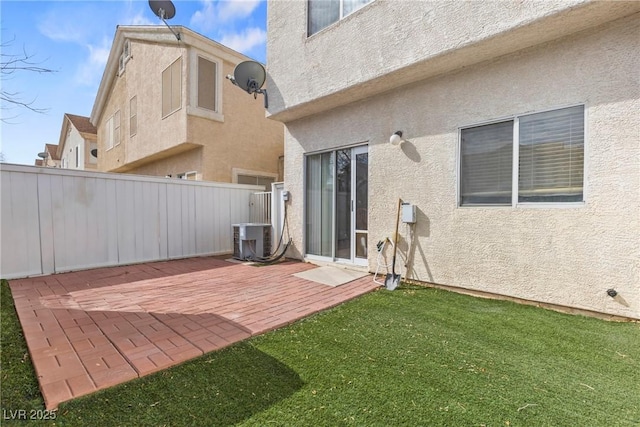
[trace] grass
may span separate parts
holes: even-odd
[[[418,425],[439,426],[640,426],[640,325],[636,323],[612,323],[580,316],[567,315],[510,302],[479,299],[435,289],[403,286],[395,292],[378,291],[290,326],[207,355],[174,368],[59,405],[58,418],[47,425],[135,426],[228,425],[334,426],[345,425],[372,426]],[[33,401],[33,373],[20,351],[5,352],[5,344],[21,340],[18,329],[5,337],[5,322],[16,321],[6,302],[6,289],[3,283],[2,312],[2,408],[16,409],[43,403]]]

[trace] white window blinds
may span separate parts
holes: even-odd
[[[513,121],[499,123],[463,129],[461,135],[461,205],[480,204],[511,204],[512,194],[513,144]]]
[[[562,202],[583,201],[584,161],[584,106],[569,108],[520,117],[519,128],[519,181],[518,202]]]
[[[554,203],[583,202],[584,162],[584,105],[557,110],[520,116],[512,120],[481,126],[472,127],[461,130],[460,168],[460,205],[510,205],[514,203],[534,203],[545,202]],[[517,188],[513,189],[514,183],[512,179],[514,171],[517,171]],[[513,191],[518,192],[512,196]]]

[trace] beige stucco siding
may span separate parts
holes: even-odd
[[[367,142],[369,147],[369,269],[376,269],[375,241],[392,236],[398,197],[417,206],[418,216],[409,278],[625,316],[640,318],[640,131],[639,18],[637,14],[596,28],[443,76],[436,77],[307,118],[287,123],[285,159],[285,183],[292,196],[288,215],[297,257],[303,254],[304,153]],[[585,201],[583,206],[562,207],[457,207],[457,162],[460,128],[502,118],[579,104],[585,105],[586,122],[585,165]],[[407,141],[401,148],[388,143],[394,130],[403,130]],[[406,253],[409,230],[401,225],[401,253]],[[610,287],[618,290],[619,298],[613,299],[605,293]]]
[[[255,99],[225,78],[222,83],[224,123],[216,122],[203,118],[194,116],[189,117],[189,140],[205,145],[203,153],[204,180],[232,182],[232,168],[238,168],[273,174],[278,174],[278,157],[283,154],[283,125],[278,122],[264,119],[265,111],[262,97]],[[225,61],[223,65],[223,76],[232,74],[236,65]]]
[[[236,52],[183,28],[183,39],[179,44],[168,31],[156,28],[132,27],[121,29],[116,38],[122,44],[129,40],[131,58],[126,62],[124,72],[115,77],[106,97],[105,105],[100,107],[101,115],[98,125],[100,145],[99,170],[158,175],[162,176],[193,171],[198,172],[198,179],[222,182],[232,182],[234,169],[250,170],[267,176],[278,175],[278,161],[283,153],[283,124],[266,118],[262,98],[256,99],[232,84],[225,76],[233,73],[236,64],[247,59]],[[200,108],[198,104],[198,60],[199,56],[216,64],[216,111]],[[181,61],[181,92],[180,108],[165,116],[162,111],[162,73],[177,60]],[[106,122],[119,109],[121,119],[120,144],[106,150]],[[135,96],[137,106],[137,131],[132,135],[130,126],[131,108],[130,100]]]
[[[183,58],[187,49],[183,48],[143,42],[132,40],[131,45],[132,58],[126,63],[125,72],[115,78],[113,89],[104,108],[104,113],[98,126],[100,138],[104,143],[106,136],[106,121],[115,111],[120,110],[121,127],[120,132],[120,145],[106,151],[103,158],[99,158],[100,170],[116,170],[128,164],[178,145],[186,140],[186,111],[184,104],[186,93],[186,62]],[[166,117],[162,117],[162,72],[177,59],[182,59],[182,107]],[[130,98],[137,96],[137,134],[130,136]]]
[[[474,64],[561,37],[629,14],[640,9],[640,2],[573,0],[541,1],[413,1],[375,0],[348,16],[307,38],[307,1],[274,1],[268,3],[268,61],[271,105],[270,112],[283,121],[295,119],[349,102],[459,68]]]

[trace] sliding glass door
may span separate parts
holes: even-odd
[[[306,156],[306,212],[305,216],[306,244],[306,254],[338,261],[365,264],[367,259],[368,176],[368,148],[365,146]]]

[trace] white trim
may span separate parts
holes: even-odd
[[[223,61],[212,54],[191,46],[188,53],[189,75],[189,98],[187,104],[187,114],[222,122],[224,122],[223,108],[223,82],[222,78],[223,70]],[[211,110],[204,108],[198,107],[198,58],[200,57],[215,64],[216,71],[215,80],[216,87],[215,92],[215,110]]]
[[[355,211],[352,206],[355,201],[355,187],[354,183],[355,177],[355,170],[353,166],[356,154],[360,154],[365,153],[370,154],[370,145],[367,143],[357,143],[340,147],[325,149],[317,151],[303,153],[303,186],[302,190],[303,196],[303,218],[306,222],[307,214],[307,158],[310,156],[328,153],[332,155],[333,159],[334,169],[336,164],[336,152],[342,150],[351,150],[352,157],[351,178],[351,188],[352,192],[350,200],[351,205],[351,221],[350,238],[351,242],[350,253],[350,259],[340,258],[336,257],[336,244],[335,240],[336,222],[336,192],[335,194],[337,175],[333,173],[333,180],[332,184],[334,192],[331,232],[332,239],[331,250],[331,257],[320,256],[306,253],[306,240],[307,238],[306,227],[303,231],[301,252],[305,260],[317,261],[332,264],[351,266],[368,267],[368,252],[366,258],[356,258],[355,253]],[[369,245],[369,230],[367,230],[367,248]],[[368,172],[367,181],[369,176]]]
[[[161,119],[164,119],[170,116],[177,111],[181,110],[183,105],[184,91],[184,71],[183,69],[185,65],[182,60],[183,58],[182,52],[175,60],[171,61],[169,65],[162,70],[160,78],[161,84],[161,112],[162,114],[164,92],[163,81],[163,76],[164,72],[173,67],[174,64],[178,61],[180,61],[180,105],[175,109],[169,111],[166,115],[162,115]],[[173,77],[171,74],[171,81],[173,81]],[[169,92],[172,92],[171,88]]]
[[[278,178],[278,173],[273,173],[260,171],[250,170],[239,168],[232,168],[232,183],[238,183],[238,175],[245,175],[261,177],[269,178],[273,178],[275,183]]]
[[[187,171],[189,172],[185,172],[177,174],[176,173],[176,177],[180,179],[193,181],[199,181],[199,175],[197,171]],[[194,177],[194,179],[192,180],[189,179],[190,175]]]
[[[514,117],[513,121],[512,144],[512,187],[511,206],[517,206],[519,198],[519,129],[519,117]]]

